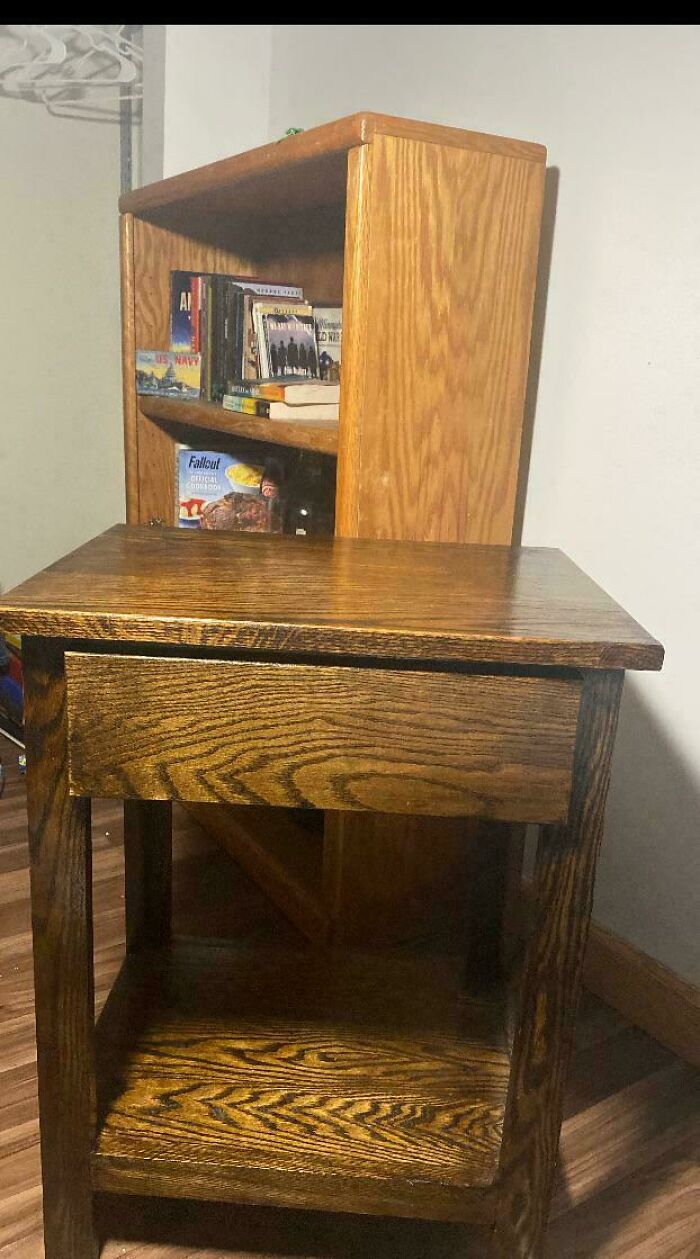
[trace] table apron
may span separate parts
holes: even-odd
[[[360,667],[66,652],[70,792],[79,795],[454,816],[473,815],[509,821],[553,823],[567,819],[581,684],[576,678]]]

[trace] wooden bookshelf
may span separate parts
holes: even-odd
[[[174,443],[200,433],[204,442],[247,437],[326,454],[336,475],[336,534],[349,536],[508,544],[512,541],[546,155],[540,145],[363,112],[132,192],[121,199],[123,350],[127,508],[129,521],[172,521],[175,496]],[[308,936],[377,942],[419,936],[438,918],[461,934],[465,903],[499,913],[505,896],[507,853],[518,850],[518,840],[495,831],[487,862],[470,824],[439,820],[328,814],[323,837],[303,839],[308,859],[298,861],[299,833],[262,810],[246,831],[222,811],[207,822],[225,846]],[[344,306],[340,425],[336,426],[284,424],[235,414],[211,405],[138,397],[135,392],[135,349],[168,349],[170,273],[174,269],[234,272],[301,284],[309,301]]]
[[[153,396],[141,396],[140,401],[141,412],[152,420],[173,426],[180,425],[235,437],[243,437],[330,455],[338,455],[338,423],[272,420],[227,410],[215,404],[174,400]]]

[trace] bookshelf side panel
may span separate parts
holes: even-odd
[[[364,194],[367,209],[353,266],[364,274],[364,344],[361,356],[352,351],[356,306],[349,291],[350,365],[344,353],[344,370],[354,378],[345,398],[346,442],[353,431],[357,468],[341,494],[340,514],[343,531],[369,537],[509,543],[512,536],[545,169],[539,162],[380,135],[372,141]]]
[[[135,375],[135,348],[134,245],[134,222],[132,214],[122,214],[120,218],[120,256],[123,400],[126,507],[127,523],[135,523],[139,520],[138,447],[137,433],[138,425],[138,409],[134,385]]]
[[[545,171],[544,164],[504,154],[469,151],[387,135],[375,135],[371,144],[349,154],[343,364],[336,531],[345,536],[509,544],[512,540]],[[336,939],[393,943],[440,929],[479,959],[489,930],[494,952],[499,946],[492,929],[499,917],[507,928],[506,886],[521,851],[520,835],[499,833],[497,845],[485,843],[479,828],[439,819],[361,818],[339,813],[325,816],[324,889]]]

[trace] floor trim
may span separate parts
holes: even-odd
[[[641,1028],[686,1061],[700,1068],[700,989],[690,984],[648,955],[597,924],[592,923],[584,969],[584,983],[588,990],[618,1011],[625,1019]]]

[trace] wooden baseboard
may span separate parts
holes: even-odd
[[[646,954],[594,923],[591,930],[584,968],[584,983],[588,990],[611,1006],[630,1022],[641,1028],[678,1055],[700,1068],[700,989],[688,983]]]

